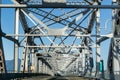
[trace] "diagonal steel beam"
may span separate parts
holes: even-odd
[[[80,15],[74,20],[72,22],[71,21],[66,20],[67,18],[61,18],[60,22],[59,23],[66,26],[67,23],[72,23],[73,25],[80,27],[80,30],[79,29],[76,29],[74,28],[75,30],[80,31],[81,30],[82,32],[86,32],[86,30],[82,28],[80,25],[78,25],[76,23],[80,19],[81,16],[83,16],[81,14],[85,14],[90,11],[90,10],[87,9],[85,11],[82,11],[79,13]],[[48,12],[40,9],[37,9],[34,11],[30,9],[27,10],[30,11],[41,16],[46,16],[44,14],[49,14],[51,17],[48,16],[48,17],[46,17],[48,19],[53,21],[53,23],[50,24],[46,26],[49,26],[53,24],[56,24],[54,22],[56,22],[54,18],[56,18],[57,16],[54,15],[53,14],[49,14]],[[70,28],[73,28],[73,27],[69,26]],[[77,14],[75,14],[76,16]],[[47,21],[48,23],[49,21]],[[37,11],[37,12],[34,12]],[[46,23],[46,22],[43,22]],[[43,13],[44,13],[44,14]],[[61,15],[62,16],[62,15]],[[73,16],[73,15],[72,15]]]
[[[7,34],[3,32],[0,34],[0,36],[1,36],[11,41],[17,43],[15,44],[19,44],[19,41],[14,38],[10,36],[6,36]]]
[[[59,42],[59,45],[65,40],[68,38],[69,34],[70,36],[78,26],[77,26],[68,34],[68,36],[67,35],[61,42],[60,44]],[[79,24],[79,25],[90,15],[93,11],[91,11]],[[71,25],[70,23],[69,25]],[[82,17],[82,16],[81,15],[81,17]]]
[[[30,29],[28,26],[28,24],[26,20],[25,16],[21,10],[20,12],[20,19],[23,29],[25,33],[29,33],[29,29]]]
[[[35,21],[43,27],[47,28],[47,26],[40,20],[31,13],[21,9],[22,12],[27,16],[33,21],[34,20]],[[51,38],[47,36],[48,40],[55,45],[55,44],[51,39]],[[38,30],[39,29],[44,35],[45,33],[42,29],[37,26]],[[34,21],[33,23],[36,25],[36,23]],[[31,18],[32,18],[33,19],[31,19]]]

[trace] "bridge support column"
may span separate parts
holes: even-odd
[[[42,73],[44,73],[44,62],[42,60]]]
[[[44,66],[42,66],[43,72],[44,74],[45,72],[45,64],[44,61],[42,65]]]
[[[82,76],[84,74],[85,66],[85,53],[84,55],[85,51],[85,49],[82,53]]]
[[[42,62],[43,61],[39,60],[39,73],[42,73]]]
[[[112,59],[112,65],[110,69],[111,70],[110,73],[111,80],[119,80],[120,78],[120,42],[119,44],[120,40],[120,37],[119,39],[120,33],[120,9],[113,9],[112,13],[113,15],[112,19],[113,17],[113,23],[112,27],[113,25],[113,30],[114,38],[112,40],[112,51],[113,52],[109,53],[113,55],[109,57],[113,58]],[[119,5],[120,3],[120,1],[118,0],[119,1],[115,0],[111,0],[113,1],[113,6],[115,4]]]
[[[29,62],[30,58],[29,60],[30,56],[30,49],[28,47],[24,47],[28,45],[27,38],[25,38],[24,41],[24,45],[23,52],[22,56],[21,63],[20,71],[24,73],[25,72],[29,72],[30,70],[29,71],[30,64],[29,66],[30,60]]]
[[[18,46],[19,48],[18,44],[14,43],[14,71],[17,72],[18,72],[18,60],[19,50]],[[16,8],[15,11],[15,30],[14,28],[15,32],[14,30],[15,35],[18,35],[19,33],[19,8]],[[19,37],[17,36],[14,37],[16,38],[14,39],[19,40]]]
[[[98,78],[100,78],[100,43],[97,43],[97,42],[100,38],[100,37],[96,37],[96,72],[95,76]],[[100,9],[97,9],[96,16],[96,34],[99,36],[100,34]]]
[[[38,59],[36,55],[36,51],[34,54],[34,58],[35,68],[35,72],[34,70],[35,73],[38,72]]]
[[[32,61],[31,65],[32,63],[31,68],[31,70],[34,74],[35,70],[35,56],[34,49],[32,49]]]
[[[25,58],[26,56],[25,60],[26,58],[25,63],[25,72],[29,72],[29,59],[30,51],[28,47],[26,51],[26,55]]]
[[[50,69],[51,68],[47,67],[47,73],[50,74]]]
[[[49,66],[45,65],[45,72],[48,73],[48,67]]]
[[[52,70],[52,69],[49,68],[49,74],[52,76],[54,76],[54,74]]]

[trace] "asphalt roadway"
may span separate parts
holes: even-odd
[[[25,78],[21,80],[92,80],[94,79],[90,79],[79,77],[63,77],[57,76],[53,77],[49,76],[37,76],[35,77]]]

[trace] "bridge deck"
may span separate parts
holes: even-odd
[[[37,77],[26,78],[21,80],[90,80],[90,79],[86,79],[81,77],[56,77],[44,76],[35,76]],[[93,79],[91,79],[91,80],[95,80]]]

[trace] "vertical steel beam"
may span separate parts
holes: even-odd
[[[36,58],[35,60],[36,56],[35,51],[36,50],[32,49],[32,72],[35,72],[36,68],[35,70],[36,66]]]
[[[114,70],[115,66],[117,66],[116,63],[117,62],[116,59],[113,58],[117,58],[113,55],[117,53],[113,53],[115,52],[113,48],[114,48],[114,38],[112,38],[111,41],[109,50],[108,63],[108,70],[110,75],[110,79],[113,80],[115,80],[115,76],[114,72],[115,68]],[[116,24],[115,19],[116,13],[116,9],[112,9],[112,32],[115,36],[115,22]],[[117,3],[116,0],[112,0],[112,5],[113,5]]]
[[[77,57],[76,64],[76,74],[78,74],[78,72],[79,66],[78,68],[79,59]]]
[[[112,65],[113,65],[111,70],[114,70],[109,72],[112,72],[110,74],[112,75],[110,75],[112,80],[119,80],[120,78],[120,45],[116,45],[116,43],[115,45],[116,41],[115,37],[120,35],[119,32],[120,34],[119,27],[120,29],[119,25],[120,27],[120,23],[118,19],[119,19],[119,12],[116,12],[120,10],[118,9],[113,9],[112,12],[113,18],[112,16],[113,20],[112,26],[113,30],[114,38],[111,40],[113,41],[112,44],[112,54],[114,55],[111,56],[113,60],[112,61]],[[113,0],[113,6],[115,4],[119,5],[120,1],[119,0],[117,1],[118,0]]]
[[[30,55],[31,51],[30,53],[31,50],[29,49],[28,61],[28,72],[32,71],[30,69],[31,66],[30,57],[31,53]]]
[[[23,54],[22,55],[21,64],[20,71],[24,73],[25,72],[26,72],[27,63],[26,59],[28,50],[28,48],[24,47],[28,45],[27,40],[27,38],[25,38],[24,41]]]
[[[28,69],[29,65],[29,61],[30,49],[28,47],[25,54],[26,54],[25,58],[26,56],[25,61],[25,72],[26,72],[30,71]]]
[[[116,53],[113,53],[114,43],[113,44],[114,40],[112,37],[112,39],[111,42],[112,40],[111,45],[113,46],[110,46],[112,50],[109,52],[109,56],[110,54],[109,58],[112,60],[109,61],[109,65],[111,63],[111,67],[109,67],[110,72],[109,70],[110,74],[110,78],[111,80],[115,80],[115,76],[114,71],[117,71],[114,69],[116,65],[116,61],[115,63],[116,59],[113,58],[115,58],[114,55]],[[114,35],[115,31],[115,19],[116,13],[116,9],[113,9],[112,12],[112,32]],[[116,4],[117,3],[116,0],[112,0],[112,5]],[[110,62],[110,61],[111,61],[112,62]]]
[[[42,63],[41,66],[41,72],[44,73],[43,67],[45,67],[43,65],[44,63],[42,59],[41,62]]]
[[[83,73],[81,74],[84,74],[85,66],[85,53],[84,55],[85,51],[85,48],[82,52],[82,71]]]
[[[101,37],[96,37],[96,77],[98,77],[99,79],[100,75],[100,43],[97,43],[97,42],[100,38]],[[99,35],[100,35],[100,10],[99,8],[96,12],[96,34]]]
[[[37,73],[39,73],[39,65],[40,67],[39,62],[38,56],[36,56],[37,58]]]
[[[45,63],[45,73],[47,73],[47,65]]]
[[[45,63],[43,61],[42,67],[43,65],[42,70],[43,68],[43,73],[45,73]]]
[[[18,72],[18,58],[19,52],[19,48],[18,44],[14,43],[14,71],[17,72]],[[15,35],[18,35],[19,33],[19,8],[16,8],[15,11],[15,24],[14,31]],[[19,40],[19,37],[17,36],[14,37],[16,38],[14,39]]]
[[[43,61],[39,60],[39,73],[42,73],[42,62]]]
[[[36,51],[34,54],[35,58],[35,62],[34,60],[35,66],[35,73],[38,72],[38,59],[36,55]]]

